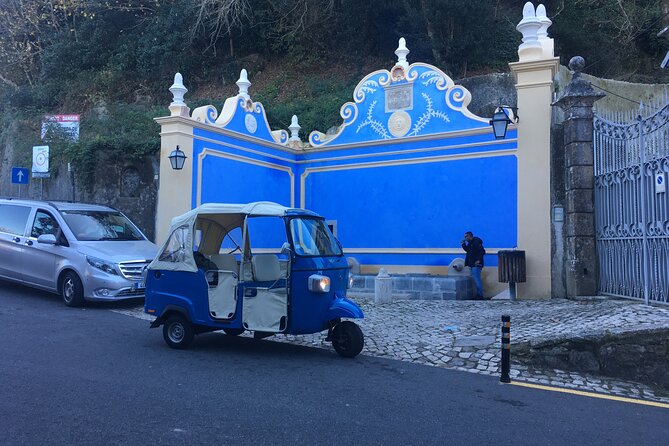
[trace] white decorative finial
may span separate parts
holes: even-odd
[[[398,47],[395,51],[396,56],[397,54],[398,60],[397,64],[405,68],[405,71],[409,66],[407,59],[407,55],[409,54],[410,50],[406,47],[406,43],[405,38],[399,38],[399,43]]]
[[[301,127],[298,122],[298,117],[295,115],[293,115],[291,121],[291,125],[290,123],[289,129],[291,132],[290,141],[301,142],[301,140],[299,136],[299,132],[301,128]]]
[[[248,78],[247,72],[245,69],[241,69],[240,77],[236,84],[239,88],[239,95],[243,96],[246,100],[250,99],[248,92],[249,87],[252,85]]]
[[[554,57],[554,43],[553,39],[548,37],[548,29],[552,24],[552,22],[547,16],[545,5],[541,4],[536,8],[536,18],[540,21],[542,25],[537,34],[538,35],[538,39],[544,51],[544,55],[547,57]]]
[[[184,97],[185,93],[189,90],[184,86],[182,76],[180,73],[176,73],[174,77],[174,83],[169,89],[173,96],[173,101],[169,106],[185,106]]]
[[[541,59],[543,55],[543,51],[541,43],[539,42],[538,33],[542,26],[542,22],[537,18],[534,6],[531,2],[527,2],[524,6],[523,11],[523,18],[518,24],[516,29],[523,34],[522,43],[519,47],[518,52],[520,61],[525,61]]]

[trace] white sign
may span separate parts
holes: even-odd
[[[657,173],[655,176],[655,190],[657,194],[666,192],[666,174],[664,173]]]
[[[37,177],[41,175],[38,174],[43,174],[48,173],[49,169],[49,146],[33,146],[33,160],[32,169],[33,177]]]

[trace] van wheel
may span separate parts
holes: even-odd
[[[78,307],[83,306],[84,302],[83,293],[83,286],[77,274],[70,271],[71,272],[66,272],[62,279],[61,286],[61,296],[66,306],[73,307]]]
[[[245,329],[243,328],[223,328],[224,333],[227,335],[232,336],[236,336],[240,335],[245,332]]]
[[[343,321],[335,326],[332,333],[332,343],[334,348],[339,355],[343,357],[352,358],[358,355],[362,351],[364,344],[364,335],[358,325],[350,321]]]
[[[177,349],[185,349],[189,347],[194,337],[194,330],[192,324],[181,315],[174,315],[169,317],[163,326],[163,336],[166,343],[171,347]]]

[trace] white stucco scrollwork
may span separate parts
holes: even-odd
[[[196,108],[192,113],[191,118],[196,121],[212,125],[215,125],[218,115],[216,108],[211,105],[207,105]]]

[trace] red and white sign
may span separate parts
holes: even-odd
[[[46,115],[42,123],[41,138],[44,140],[47,135],[50,126],[56,125],[66,133],[67,133],[72,140],[78,141],[79,137],[79,133],[80,115],[76,114],[63,114],[59,115]]]

